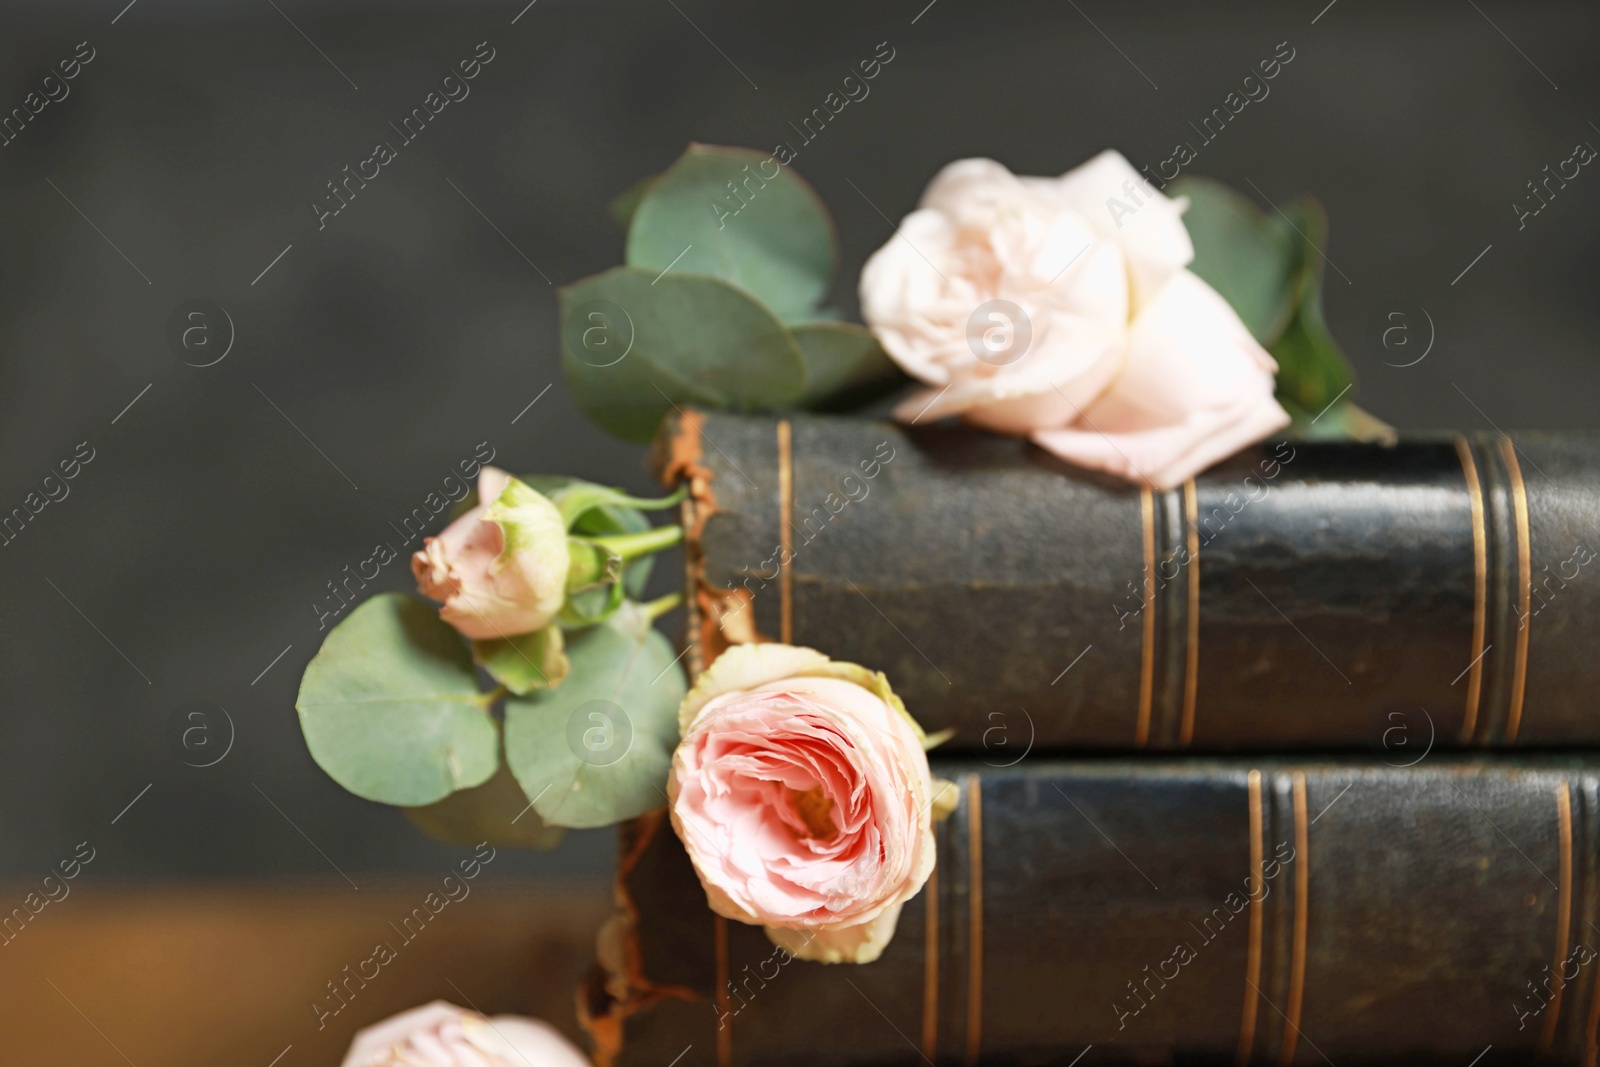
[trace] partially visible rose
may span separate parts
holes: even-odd
[[[487,640],[539,631],[552,621],[563,606],[571,560],[565,521],[553,502],[500,469],[484,466],[478,480],[479,504],[450,524],[439,536],[427,538],[412,559],[412,571],[422,595],[442,602],[441,617],[468,638]]]
[[[542,1021],[507,1015],[489,1018],[440,1000],[395,1016],[358,1032],[341,1067],[591,1067],[588,1059],[560,1033]]]
[[[717,914],[764,927],[773,942],[798,958],[828,962],[871,962],[891,939],[902,905],[923,887],[935,862],[931,780],[922,734],[882,676],[854,664],[835,662],[814,650],[775,644],[736,645],[722,654],[689,692],[680,708],[681,742],[674,755],[668,788],[671,818]]]
[[[994,160],[970,159],[952,163],[936,176],[896,237],[873,255],[861,273],[860,294],[864,318],[902,369],[933,387],[901,404],[896,416],[909,422],[955,415],[997,432],[1027,436],[1063,459],[1165,489],[1288,424],[1289,417],[1273,398],[1276,364],[1219,294],[1186,268],[1195,253],[1181,216],[1188,204],[1157,192],[1120,154],[1108,150],[1057,179],[1015,176]]]

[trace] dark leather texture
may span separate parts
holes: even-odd
[[[972,762],[935,762],[935,772],[957,781],[963,802],[940,827],[935,881],[906,906],[894,940],[877,963],[833,966],[785,959],[756,927],[717,920],[666,820],[636,823],[624,840],[637,850],[618,888],[634,911],[640,975],[659,996],[623,1018],[618,1067],[1014,1063],[1441,1063],[1592,1062],[1600,924],[1600,760],[1553,756],[1482,759],[1434,756],[1409,769],[1363,760],[1028,761],[1004,770]],[[725,925],[727,950],[718,981],[717,922]]]
[[[955,729],[949,748],[993,753],[1056,748],[1237,750],[1330,747],[1577,745],[1600,743],[1600,719],[1589,704],[1600,674],[1590,635],[1600,615],[1600,437],[1580,435],[1406,439],[1391,447],[1347,442],[1270,442],[1238,454],[1175,491],[1144,494],[1136,487],[1061,463],[1029,443],[959,426],[913,427],[845,417],[796,416],[788,420],[788,478],[780,471],[779,418],[708,413],[697,433],[709,506],[697,542],[703,588],[719,595],[744,589],[760,638],[782,639],[786,581],[792,641],[883,671],[927,730]],[[782,519],[784,482],[789,486],[787,540]]]

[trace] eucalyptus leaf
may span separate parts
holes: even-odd
[[[625,231],[630,227],[633,217],[645,195],[661,175],[651,174],[640,179],[608,203],[608,211],[621,228]]]
[[[1196,251],[1190,269],[1225,297],[1259,342],[1269,346],[1282,334],[1297,306],[1298,236],[1277,214],[1267,215],[1246,197],[1218,181],[1187,176],[1172,184],[1169,195],[1187,197],[1190,205],[1182,217]]]
[[[686,691],[686,681],[669,641],[653,628],[641,608],[631,602],[604,624],[572,637],[568,651],[573,670],[562,687],[507,699],[505,717],[507,763],[546,824],[588,828],[609,825],[664,805],[668,767],[678,738],[677,709]]]
[[[903,380],[903,375],[868,328],[856,324],[840,322],[813,322],[793,327],[792,332],[806,360],[808,375],[807,388],[799,403],[801,407],[814,408],[845,397],[853,397]]]
[[[402,594],[385,592],[362,603],[330,632],[303,675],[296,706],[309,750],[317,764],[346,790],[370,800],[404,806],[429,805],[456,791],[481,784],[492,775],[498,762],[499,730],[478,689],[469,652],[459,635],[424,601]]]
[[[563,632],[558,625],[552,624],[530,633],[473,642],[473,660],[511,693],[524,694],[536,689],[552,688],[560,684],[568,674],[569,664],[564,652]]]
[[[782,409],[796,402],[806,389],[806,362],[793,338],[768,308],[736,286],[710,276],[619,267],[560,289],[564,374],[581,408],[605,428],[628,440],[649,441],[663,415],[677,405],[690,404],[719,409],[756,411]]]
[[[546,825],[531,808],[510,770],[502,764],[490,779],[480,786],[459,791],[431,805],[403,809],[411,822],[430,837],[448,844],[470,847],[485,842],[497,847],[520,847],[546,850],[555,847],[564,835],[563,829]]]
[[[836,240],[830,215],[815,191],[789,168],[780,165],[766,152],[692,143],[680,158],[645,191],[630,219],[626,263],[655,273],[666,270],[719,276],[767,303],[784,321],[805,321],[828,289],[835,270]]]

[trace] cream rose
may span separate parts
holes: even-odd
[[[714,911],[732,920],[764,926],[773,942],[798,958],[828,962],[868,962],[878,957],[892,936],[902,905],[922,888],[934,864],[933,789],[922,734],[881,675],[852,664],[834,662],[814,650],[775,644],[735,645],[720,656],[689,692],[680,708],[681,742],[674,755],[669,781],[670,817],[696,869]]]
[[[542,1021],[506,1015],[491,1018],[438,1001],[400,1014],[357,1033],[341,1067],[575,1067],[591,1067],[587,1058],[555,1029]]]
[[[571,559],[565,522],[558,508],[548,499],[500,469],[485,466],[478,480],[479,504],[450,524],[439,536],[427,538],[412,559],[412,571],[422,595],[442,602],[441,617],[468,638],[486,640],[528,633],[542,629],[553,620],[564,604]]]
[[[895,413],[905,422],[955,415],[996,432],[1024,435],[1067,461],[1166,490],[1209,465],[1289,424],[1289,417],[1273,398],[1275,364],[1220,295],[1186,268],[1194,249],[1180,216],[1188,204],[1157,192],[1120,154],[1109,150],[1058,178],[1018,177],[990,159],[953,162],[936,176],[896,237],[873,255],[861,273],[860,298],[864,318],[902,369],[932,387],[904,402]]]

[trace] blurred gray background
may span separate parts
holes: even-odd
[[[1584,170],[1520,228],[1514,205],[1581,141],[1600,146],[1599,10],[1593,4],[1467,0],[1399,5],[1354,0],[1208,4],[938,0],[757,5],[710,0],[551,0],[437,4],[9,2],[0,16],[0,109],[19,107],[76,53],[94,58],[0,149],[0,513],[11,511],[85,441],[94,458],[0,553],[0,878],[34,880],[88,838],[100,878],[184,880],[421,874],[457,853],[425,841],[395,812],[348,796],[309,760],[292,707],[300,673],[322,639],[314,603],[484,440],[504,466],[650,488],[641,449],[611,440],[578,415],[559,374],[554,287],[620,262],[622,241],[604,206],[638,177],[663,168],[691,141],[800,149],[794,165],[836,213],[844,255],[833,300],[853,318],[855,274],[943,163],[986,154],[1023,173],[1057,174],[1109,145],[1153,166],[1184,139],[1200,149],[1188,172],[1224,179],[1265,204],[1314,191],[1332,215],[1327,315],[1361,373],[1360,402],[1399,428],[1596,428],[1600,173]],[[313,206],[356,163],[483,41],[495,56],[471,85],[321,230]],[[236,338],[220,363],[191,367],[167,338],[169,318],[193,299],[224,308]],[[507,873],[594,878],[610,868],[610,834],[589,831],[549,854],[502,861]],[[792,128],[884,41],[895,53],[869,89],[804,146]],[[1283,42],[1295,58],[1210,144],[1192,129]],[[207,768],[178,742],[193,708],[225,708],[237,736],[225,759]],[[1399,353],[1378,343],[1389,311],[1408,313],[1420,344]],[[403,561],[386,566],[376,588],[411,588]]]

